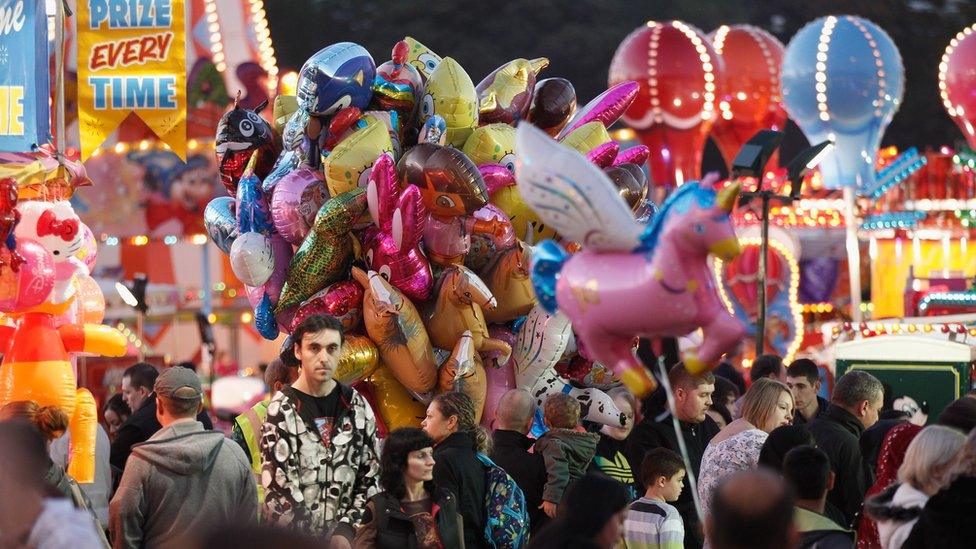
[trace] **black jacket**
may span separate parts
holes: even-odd
[[[930,498],[926,504],[919,519],[903,546],[904,549],[950,549],[972,547],[974,543],[973,526],[973,511],[976,507],[976,477],[964,476],[956,479],[947,487]]]
[[[853,524],[862,504],[866,491],[873,483],[873,476],[865,465],[860,448],[859,439],[864,430],[863,425],[853,414],[834,404],[830,404],[825,414],[817,418],[810,424],[809,428],[817,443],[818,447],[826,453],[836,477],[834,488],[828,493],[827,501],[844,514],[845,522],[842,526],[849,528]]]
[[[493,445],[490,457],[495,463],[506,471],[523,491],[530,518],[531,532],[536,535],[549,520],[548,516],[539,508],[542,502],[542,495],[547,476],[544,461],[541,455],[528,452],[534,441],[521,433],[514,431],[497,429],[493,433]]]
[[[664,447],[681,454],[672,422],[672,416],[669,412],[655,418],[648,417],[636,425],[628,440],[624,453],[629,462],[633,472],[635,481],[639,486],[643,486],[643,481],[640,476],[641,463],[645,454],[653,448]],[[703,423],[697,424],[680,422],[683,438],[688,451],[692,471],[697,479],[703,454],[709,442],[720,430],[717,424],[707,415]],[[700,548],[704,542],[687,475],[686,475],[681,494],[673,504],[680,514],[685,525],[685,547],[689,549]]]
[[[477,457],[475,441],[471,435],[464,433],[453,433],[434,447],[435,464],[433,472],[433,481],[437,487],[449,490],[458,498],[458,510],[463,520],[465,549],[475,549],[487,547],[485,537],[486,515],[486,469]]]
[[[111,465],[123,471],[126,461],[130,454],[132,446],[146,441],[161,428],[156,416],[156,396],[153,392],[141,408],[135,411],[119,428],[111,445],[110,458]],[[207,412],[202,412],[196,417],[203,425],[205,430],[213,430],[213,425]]]
[[[814,419],[822,417],[826,412],[829,406],[829,402],[825,399],[819,396],[817,396],[818,409]],[[794,415],[793,422],[794,425],[808,424],[809,423],[799,411],[796,411]]]
[[[372,499],[374,516],[370,517],[369,507],[363,517],[364,524],[374,522],[376,533],[375,548],[380,549],[416,549],[418,545],[414,524],[409,516],[403,512],[399,500],[385,491],[375,495]],[[439,488],[434,493],[434,508],[432,512],[440,539],[445,549],[461,547],[462,543],[456,497],[449,491]]]

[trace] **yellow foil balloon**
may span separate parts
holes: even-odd
[[[404,39],[409,47],[407,61],[418,70],[424,79],[428,79],[442,60],[440,56],[433,52],[426,46],[415,39],[408,36]]]
[[[389,431],[404,427],[419,427],[426,414],[426,405],[412,397],[385,365],[380,365],[369,378],[375,388],[376,402],[380,414]]]
[[[374,343],[367,337],[355,335],[347,335],[345,340],[334,377],[338,381],[347,385],[356,383],[372,375],[379,365],[379,353]]]
[[[386,125],[373,117],[365,117],[366,127],[357,130],[338,143],[328,156],[324,158],[323,168],[330,195],[335,196],[356,188],[366,186],[373,163],[382,153],[392,153],[394,148]]]
[[[498,123],[479,127],[474,130],[464,144],[462,151],[478,166],[486,164],[499,164],[505,166],[514,172],[515,154],[515,128],[507,124]]]
[[[538,73],[550,63],[545,57],[529,60],[520,58],[506,63],[487,76],[476,88],[479,99],[479,117],[482,122],[497,122],[509,124],[525,118],[529,108]]]
[[[298,104],[297,97],[293,95],[279,95],[275,97],[273,109],[273,127],[278,133],[282,133],[286,124],[294,112],[298,110]]]
[[[462,147],[473,130],[478,124],[478,99],[473,82],[463,68],[452,58],[446,57],[438,65],[426,83],[424,93],[418,106],[419,112],[417,126],[421,127],[434,114],[440,115],[446,122],[446,135],[447,143],[456,147]]]
[[[458,390],[468,395],[475,405],[476,423],[480,423],[487,393],[487,375],[480,355],[475,351],[471,333],[466,331],[455,345],[450,357],[441,367],[438,386],[441,392]]]
[[[563,139],[561,143],[585,155],[592,150],[597,147],[612,140],[605,126],[600,121],[594,121],[583,125],[574,130]]]
[[[541,221],[538,216],[524,201],[518,191],[516,185],[497,190],[492,196],[490,201],[502,210],[509,218],[515,232],[516,237],[531,245],[539,243],[543,240],[555,238],[557,233]]]

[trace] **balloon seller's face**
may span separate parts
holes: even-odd
[[[142,407],[148,397],[150,392],[147,388],[134,386],[131,382],[131,378],[125,375],[122,379],[122,391],[123,399],[133,413]]]
[[[409,482],[421,482],[433,480],[433,469],[435,462],[433,455],[433,447],[428,447],[408,453],[407,466],[404,472],[405,480]]]
[[[676,405],[678,418],[683,421],[694,423],[700,423],[704,421],[706,416],[706,412],[712,403],[712,395],[714,392],[714,384],[701,384],[693,389],[680,389],[676,394]]]
[[[305,333],[302,337],[301,345],[295,347],[295,356],[301,362],[300,373],[310,385],[321,385],[331,380],[335,372],[341,350],[341,337],[338,331],[330,329],[325,329],[318,332],[310,333]]]
[[[434,401],[428,406],[426,416],[421,425],[423,429],[437,444],[457,430],[457,420],[455,416],[445,417],[441,412],[436,401]]]

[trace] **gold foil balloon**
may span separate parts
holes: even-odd
[[[337,381],[346,384],[353,384],[366,378],[373,374],[379,365],[379,354],[375,344],[368,337],[355,335],[346,335],[336,371],[334,376]]]
[[[289,268],[287,278],[275,311],[281,312],[290,307],[302,303],[324,287],[346,277],[353,255],[354,240],[349,232],[359,217],[367,213],[367,200],[365,189],[357,188],[330,199],[318,212],[312,229],[292,259]]]
[[[440,56],[433,52],[428,47],[411,37],[407,36],[404,40],[409,47],[407,58],[407,62],[411,64],[426,79],[430,77],[442,60]]]
[[[357,267],[352,267],[352,276],[365,290],[363,305],[364,322],[370,338],[376,343],[383,362],[407,390],[420,394],[433,390],[437,382],[437,368],[430,340],[420,316],[413,304],[383,277],[374,271],[365,272]]]
[[[273,127],[279,133],[283,133],[285,126],[295,111],[298,111],[298,101],[296,96],[292,95],[279,95],[275,97],[273,108]]]
[[[386,124],[373,116],[363,118],[366,126],[355,131],[340,141],[323,161],[323,168],[330,195],[334,196],[359,187],[365,188],[372,165],[381,154],[394,152],[394,147]]]
[[[456,147],[461,147],[478,124],[478,99],[474,85],[465,70],[453,58],[447,57],[442,60],[426,82],[424,93],[419,103],[417,126],[421,127],[433,115],[440,115],[445,121],[447,126],[446,135],[447,143]]]
[[[487,323],[497,324],[506,323],[529,313],[536,301],[530,276],[531,259],[528,249],[519,241],[515,246],[498,254],[483,273],[483,278],[497,301],[497,307],[483,311]]]
[[[595,121],[584,124],[571,132],[562,139],[561,143],[585,155],[594,149],[612,140],[605,126],[600,121]]]
[[[515,152],[515,128],[507,124],[495,123],[476,128],[465,142],[462,150],[471,160],[476,165],[480,166],[486,164],[499,164],[504,166],[514,173]]]
[[[496,69],[476,86],[479,103],[479,119],[482,124],[499,122],[510,125],[525,118],[529,109],[538,73],[550,64],[547,58],[528,60],[519,58],[509,62]]]
[[[404,427],[419,427],[425,416],[427,405],[413,398],[385,365],[380,365],[374,372],[370,378],[375,390],[376,402],[380,415],[389,431]]]
[[[506,358],[511,352],[511,348],[506,342],[489,337],[483,310],[496,308],[497,302],[485,283],[475,274],[465,267],[457,265],[445,269],[439,282],[439,292],[433,311],[427,321],[428,332],[432,343],[440,349],[453,349],[464,333],[470,332],[474,348],[478,352],[498,351]]]
[[[458,390],[468,395],[475,405],[476,423],[480,423],[487,393],[487,375],[481,358],[475,350],[471,332],[466,331],[459,338],[449,358],[441,367],[439,377],[439,390],[443,392]]]

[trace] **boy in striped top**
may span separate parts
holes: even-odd
[[[646,489],[645,495],[630,505],[624,526],[624,548],[629,549],[683,549],[684,527],[681,517],[675,507],[666,502],[677,500],[680,494],[685,473],[685,467],[679,455],[666,448],[656,448],[649,451],[644,458],[641,467],[641,477]]]

